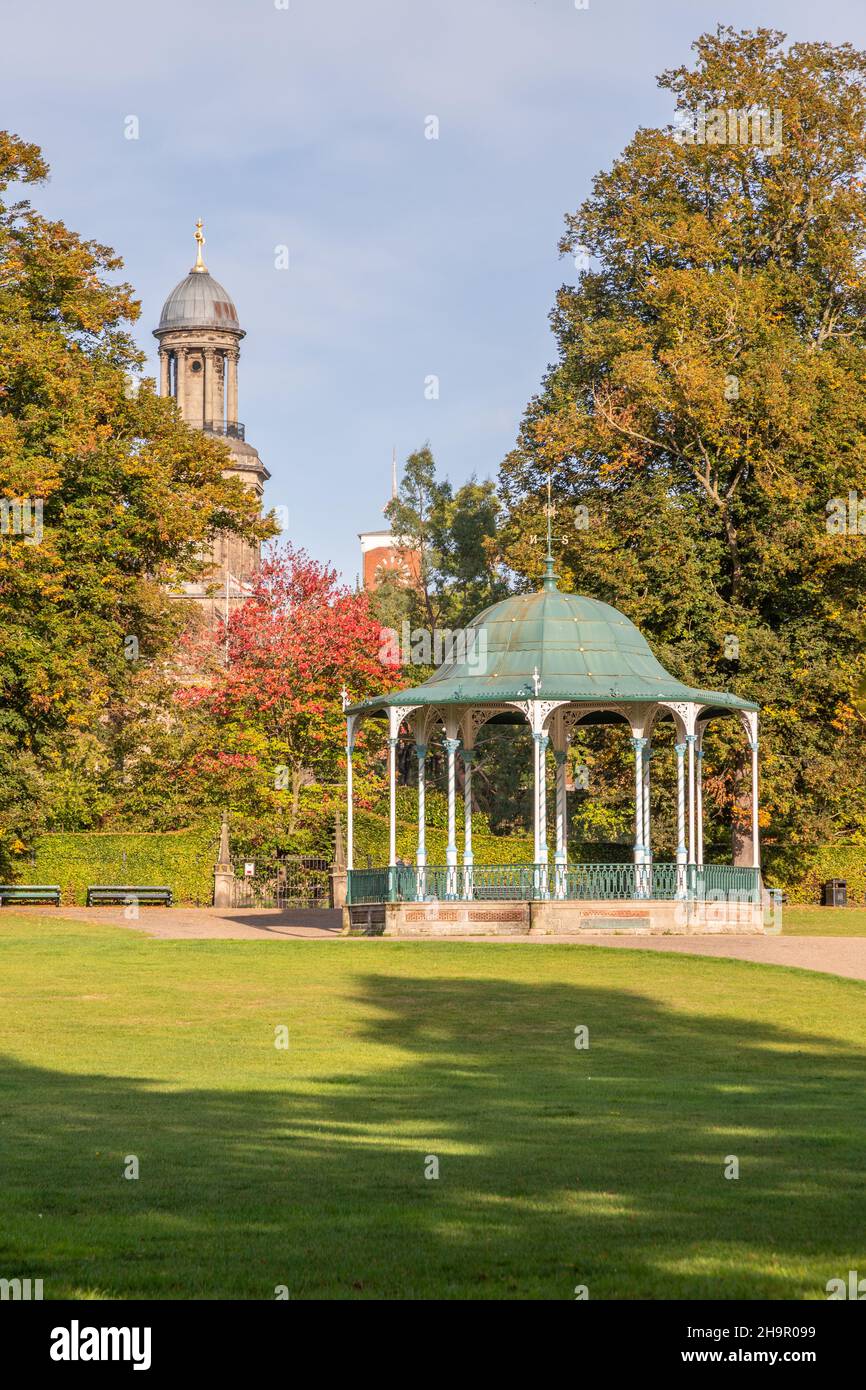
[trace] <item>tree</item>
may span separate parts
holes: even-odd
[[[398,495],[385,509],[395,539],[419,556],[418,590],[404,589],[408,600],[406,615],[410,621],[422,622],[430,628],[465,626],[482,609],[507,593],[507,582],[498,565],[495,543],[499,506],[493,481],[478,482],[474,475],[455,492],[450,482],[437,479],[435,460],[427,444],[407,457]],[[388,611],[393,611],[393,587],[387,591]]]
[[[338,584],[336,571],[309,558],[305,552],[286,544],[264,561],[250,597],[229,617],[227,666],[213,665],[206,682],[181,689],[180,702],[197,710],[206,722],[210,740],[197,753],[188,771],[211,803],[224,796],[254,813],[268,812],[276,821],[283,848],[291,844],[297,831],[303,786],[334,789],[327,805],[343,803],[345,728],[341,697],[344,689],[351,703],[388,689],[400,668],[381,647],[380,625],[371,614],[369,596]],[[365,796],[365,775],[374,781],[378,753],[380,781],[382,739],[366,726],[359,743],[358,786],[362,803]],[[370,750],[374,765],[365,768],[364,750]],[[218,633],[214,651],[220,651],[223,641]]]
[[[559,356],[525,415],[517,448],[502,466],[501,493],[509,514],[503,545],[507,560],[528,579],[540,567],[528,537],[539,528],[544,482],[551,475],[558,507],[562,570],[568,583],[619,605],[645,632],[672,671],[700,687],[730,688],[762,703],[762,799],[766,844],[789,847],[866,830],[855,690],[862,679],[866,552],[863,534],[827,526],[836,499],[866,494],[866,280],[862,271],[866,252],[866,56],[846,45],[784,44],[784,34],[764,29],[739,33],[723,26],[695,42],[696,64],[662,74],[659,85],[673,94],[677,117],[667,129],[642,129],[567,223],[560,249],[579,265],[578,284],[561,288],[551,317]],[[708,790],[717,838],[725,821],[742,830],[745,760],[741,732],[718,725],[708,750]],[[772,139],[763,139],[754,108],[766,106]]]
[[[435,463],[430,447],[426,445],[407,457],[400,483],[398,495],[387,504],[385,514],[391,525],[392,535],[399,546],[417,556],[418,570],[417,585],[406,588],[407,595],[414,599],[417,615],[430,629],[435,628],[439,622],[441,606],[438,593],[442,559],[437,543],[441,534],[441,518],[450,493],[449,484],[437,480]]]
[[[440,665],[435,652],[447,652],[447,634],[463,629],[487,606],[506,595],[509,587],[498,557],[496,538],[499,505],[493,481],[478,482],[474,475],[455,491],[448,480],[439,481],[431,449],[426,445],[407,458],[398,495],[385,509],[395,540],[418,557],[418,581],[416,587],[403,584],[391,577],[373,595],[374,610],[384,626],[402,636],[408,625],[410,639],[403,657],[412,662],[411,682],[418,685]],[[478,765],[476,800],[487,807],[492,789],[512,780],[502,760],[509,756],[504,750],[496,760],[496,775],[491,766],[492,750],[485,750]],[[406,784],[417,777],[417,762],[407,744],[398,753],[398,774]],[[441,771],[441,761],[434,750],[428,775],[431,782]],[[430,640],[418,642],[411,636],[420,632]],[[426,662],[418,661],[419,651],[433,658]],[[462,766],[458,766],[458,786],[462,785]]]
[[[39,215],[27,200],[8,201],[7,189],[43,181],[49,171],[37,147],[0,131],[0,661],[0,873],[11,849],[20,852],[44,820],[37,806],[50,807],[59,762],[64,767],[66,816],[77,803],[86,817],[94,809],[88,789],[98,774],[91,740],[100,737],[105,708],[122,697],[134,675],[136,660],[152,661],[171,651],[189,614],[169,601],[162,586],[202,573],[201,553],[219,529],[252,538],[273,533],[273,523],[259,520],[256,503],[238,481],[221,477],[229,457],[223,445],[185,426],[172,402],[155,397],[153,382],[140,376],[144,359],[127,331],[140,312],[129,285],[109,280],[123,263],[111,250]]]

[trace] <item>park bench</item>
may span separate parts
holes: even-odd
[[[5,885],[0,884],[0,905],[25,902],[49,903],[59,906],[61,891],[58,885],[37,885],[27,884]]]
[[[171,906],[173,901],[172,890],[167,886],[92,885],[87,888],[87,906],[102,904],[126,903],[131,899],[140,904],[154,904]]]

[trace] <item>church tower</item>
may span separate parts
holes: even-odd
[[[261,501],[265,481],[271,476],[254,448],[245,441],[245,427],[238,419],[238,363],[244,330],[240,327],[235,306],[225,289],[211,276],[202,258],[204,240],[201,218],[196,225],[197,258],[194,265],[166,299],[155,335],[159,343],[160,395],[174,397],[183,419],[192,427],[222,438],[232,454],[223,476],[238,477]],[[212,626],[247,595],[252,577],[260,564],[260,547],[224,533],[215,538],[209,574],[201,581],[184,585],[182,597],[195,599]]]

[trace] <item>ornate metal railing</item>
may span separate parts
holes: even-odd
[[[632,863],[580,864],[561,867],[529,864],[434,866],[419,869],[409,866],[353,870],[348,873],[347,903],[355,905],[392,901],[479,900],[627,900],[634,899],[714,901],[753,903],[761,902],[761,881],[759,869],[726,865],[689,866],[666,863],[639,866]]]
[[[346,902],[354,905],[373,904],[391,900],[392,876],[399,874],[400,870],[386,869],[356,869],[348,871]]]
[[[245,425],[239,421],[205,420],[202,428],[207,432],[223,436],[235,437],[241,441],[245,440]]]
[[[232,886],[232,905],[236,907],[257,908],[327,908],[329,904],[329,880],[330,862],[327,858],[308,855],[294,855],[271,861],[239,861],[234,865],[235,875]]]

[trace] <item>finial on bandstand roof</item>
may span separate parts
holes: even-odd
[[[547,485],[547,552],[545,558],[545,566],[543,578],[543,588],[547,591],[556,591],[558,587],[557,582],[557,577],[554,570],[554,559],[552,549],[553,538],[552,533],[552,520],[555,513],[551,498],[551,476],[548,472]]]

